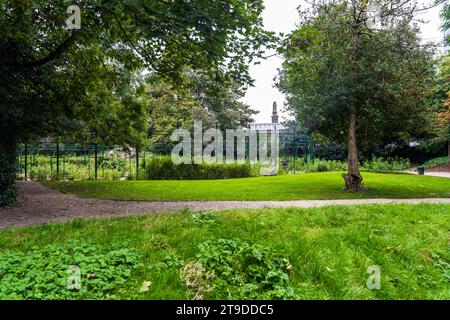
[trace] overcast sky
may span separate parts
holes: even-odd
[[[279,112],[285,118],[285,113],[281,112],[284,105],[284,97],[277,89],[273,87],[273,79],[277,74],[277,69],[281,67],[282,58],[275,56],[266,60],[262,60],[260,65],[252,65],[249,72],[255,81],[255,86],[248,89],[243,101],[259,112],[254,118],[258,123],[263,122],[270,122],[273,101],[277,101]],[[305,2],[301,0],[264,0],[265,8],[263,15],[264,24],[266,29],[271,31],[288,33],[294,29],[299,20],[296,8],[300,5],[305,5]],[[422,14],[419,18],[429,21],[425,24],[421,24],[422,38],[426,41],[440,42],[443,38],[443,34],[440,30],[440,15],[441,5]],[[424,1],[424,3],[431,3],[431,1]]]

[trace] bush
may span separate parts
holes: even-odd
[[[127,160],[117,155],[114,154],[110,156],[105,156],[104,158],[99,160],[99,166],[101,166],[106,169],[114,169],[118,171],[125,171],[127,167]]]
[[[425,162],[422,166],[426,168],[430,168],[442,165],[446,165],[446,164],[450,163],[450,158],[446,156],[445,157],[441,157],[435,158]]]
[[[289,172],[295,171],[302,172],[316,172],[339,171],[345,171],[347,167],[346,161],[332,160],[328,160],[316,159],[313,161],[309,159],[307,163],[304,158],[299,158],[294,161],[288,161],[288,168],[284,172],[288,171]],[[283,173],[282,167],[280,163],[280,173]]]
[[[47,170],[42,166],[35,166],[37,167],[32,167],[29,173],[31,179],[34,180],[36,179],[40,181],[44,181],[47,180],[48,176]]]
[[[343,171],[347,171],[347,165],[346,161],[315,159],[314,161],[310,160],[306,163],[304,158],[299,158],[294,161],[288,161],[288,166],[287,170],[280,170],[280,174],[287,171],[312,172]],[[361,167],[361,170],[371,172],[398,172],[406,170],[410,168],[410,162],[408,159],[398,158],[387,158],[375,157],[370,161],[364,161]],[[281,164],[279,168],[282,168]]]
[[[318,158],[325,160],[338,160],[343,161],[345,160],[347,156],[347,152],[345,146],[337,142],[330,142],[326,143],[322,143],[318,145],[316,149],[315,154]]]
[[[364,171],[373,172],[400,172],[408,169],[411,167],[409,159],[394,157],[396,158],[389,158],[374,157],[372,160],[364,162],[361,169]]]
[[[289,274],[291,270],[291,266],[288,260],[284,259],[271,249],[255,244],[249,244],[238,239],[232,240],[221,239],[214,241],[207,241],[200,244],[196,263],[200,264],[212,279],[212,283],[217,290],[228,292],[231,299],[291,299],[295,298],[294,290],[289,287]]]
[[[29,178],[33,180],[46,180],[50,179],[55,180],[66,179],[71,181],[76,180],[93,180],[95,175],[94,170],[94,160],[88,157],[72,155],[61,155],[59,162],[59,176],[56,172],[57,165],[55,156],[52,160],[50,155],[29,155],[28,162],[28,170]],[[128,162],[123,158],[115,154],[111,155],[106,155],[103,159],[99,156],[98,161],[98,179],[113,180],[117,180],[126,176],[126,173],[129,169]],[[24,165],[24,157],[22,157],[19,167],[21,174],[16,175],[18,179],[23,178],[23,174],[25,170]],[[130,164],[134,167],[135,162]]]
[[[241,178],[254,176],[258,175],[257,170],[248,165],[207,164],[180,164],[178,165],[174,164],[169,156],[157,156],[146,162],[145,171],[145,177],[150,180],[190,180],[213,179]]]

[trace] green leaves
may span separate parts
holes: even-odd
[[[50,135],[64,136],[84,141],[88,132],[96,132],[99,140],[104,143],[125,144],[142,144],[146,137],[148,120],[146,111],[149,102],[140,88],[139,76],[145,68],[178,87],[182,85],[186,68],[202,72],[207,79],[214,79],[221,85],[233,78],[236,87],[244,87],[251,83],[248,71],[249,63],[263,54],[264,46],[272,41],[273,34],[262,29],[261,15],[263,8],[263,0],[206,0],[194,1],[126,0],[95,1],[83,2],[81,9],[81,28],[76,34],[66,29],[67,1],[28,0],[22,1],[6,0],[0,2],[0,106],[0,140],[12,138],[21,142]],[[234,110],[245,119],[248,113],[245,105],[238,105]],[[1,184],[7,183],[0,180],[0,194],[8,192]],[[232,118],[223,111],[225,122]],[[237,104],[236,97],[227,100]]]
[[[301,25],[285,38],[284,45],[280,50],[285,59],[278,77],[278,86],[287,96],[288,107],[297,113],[299,122],[303,127],[337,141],[341,142],[347,139],[348,110],[350,105],[356,105],[357,123],[357,140],[360,147],[365,147],[382,139],[394,137],[403,132],[419,134],[426,130],[426,113],[431,111],[427,98],[430,93],[433,73],[432,48],[420,44],[418,29],[412,25],[411,16],[400,11],[385,18],[390,21],[386,25],[374,27],[368,21],[370,14],[362,3],[373,5],[381,1],[355,2],[343,1],[315,3],[311,10],[301,11]],[[356,10],[361,19],[356,19],[352,14],[352,9]],[[381,2],[387,5],[391,2],[386,0]]]
[[[205,270],[214,274],[213,284],[221,290],[227,288],[231,299],[294,299],[295,295],[293,289],[289,287],[289,274],[291,266],[287,260],[280,257],[277,253],[270,249],[256,244],[250,244],[238,239],[219,239],[215,241],[207,241],[199,244],[199,252],[197,255],[197,262],[203,266]]]
[[[0,299],[101,299],[108,298],[113,299],[127,279],[138,266],[140,255],[134,250],[115,245],[108,248],[96,246],[95,244],[84,241],[77,241],[73,240],[66,243],[48,245],[40,248],[36,247],[27,252],[15,251],[6,251],[0,252]],[[76,272],[69,272],[71,265],[80,270],[80,289],[68,288],[68,278],[72,275],[76,276]]]

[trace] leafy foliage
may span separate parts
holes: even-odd
[[[326,160],[339,160],[343,161],[347,158],[345,146],[341,143],[340,143],[333,141],[329,141],[331,142],[320,143],[316,149],[315,155],[319,158]]]
[[[287,171],[310,172],[346,171],[346,161],[332,160],[316,159],[313,161],[306,162],[302,157],[294,162],[288,162],[288,166]],[[392,158],[373,157],[371,160],[367,160],[362,163],[361,171],[370,172],[400,172],[410,168],[410,162],[408,159],[396,157]]]
[[[446,142],[450,141],[450,56],[447,55],[441,58],[436,78],[435,90],[434,91],[433,99],[436,105],[437,116],[435,120],[434,132],[436,135],[437,141]],[[448,150],[450,156],[450,144]]]
[[[175,144],[169,137],[175,129],[183,128],[192,131],[194,120],[201,121],[205,128],[236,129],[243,127],[248,127],[252,120],[251,115],[258,113],[247,105],[239,101],[243,94],[233,83],[221,83],[211,80],[197,72],[190,70],[184,73],[186,85],[178,89],[154,74],[149,75],[146,81],[145,93],[148,97],[149,128],[148,132],[150,141],[155,147],[155,151],[168,154]]]
[[[221,239],[214,241],[207,241],[199,244],[199,252],[197,255],[197,262],[201,264],[207,272],[214,272],[213,285],[222,291],[231,288],[229,298],[234,299],[292,299],[296,297],[293,290],[289,285],[289,274],[291,266],[288,260],[284,259],[271,249],[255,244],[250,244],[238,239]]]
[[[17,250],[0,251],[0,299],[7,299],[113,299],[120,289],[138,266],[140,256],[135,250],[126,248],[122,244],[109,247],[101,247],[86,241],[77,241],[73,240],[63,244],[51,244],[39,248],[35,247],[25,252]],[[79,289],[67,287],[70,266],[79,266],[81,273],[81,285]]]
[[[378,143],[384,137],[398,136],[403,132],[415,134],[425,131],[427,125],[417,126],[417,122],[425,124],[429,120],[428,113],[431,109],[427,99],[430,93],[433,74],[432,45],[421,45],[418,27],[413,24],[415,13],[419,8],[414,0],[408,0],[401,3],[389,0],[351,0],[326,1],[313,1],[311,7],[300,11],[301,21],[298,28],[287,36],[280,51],[285,59],[279,74],[278,86],[287,96],[287,106],[295,112],[302,126],[331,140],[347,143],[349,175],[345,176],[346,188],[352,191],[360,191],[361,178],[358,163],[358,148]]]
[[[450,159],[447,157],[441,157],[437,158],[434,158],[425,162],[422,166],[426,168],[431,168],[442,165],[446,165],[446,164],[450,163]]]
[[[112,241],[126,243],[117,248],[131,248],[139,252],[144,267],[134,270],[123,285],[116,286],[109,298],[132,299],[168,299],[184,300],[194,297],[180,278],[180,270],[190,262],[197,263],[198,245],[208,241],[211,249],[223,255],[226,264],[220,263],[217,268],[223,270],[225,265],[235,266],[227,257],[238,250],[223,251],[216,239],[233,239],[237,243],[258,244],[262,251],[278,251],[270,259],[277,267],[271,270],[289,271],[276,259],[287,258],[292,266],[288,286],[294,290],[298,299],[359,299],[368,300],[393,299],[449,299],[449,274],[450,254],[448,238],[448,204],[384,205],[371,205],[353,206],[330,206],[319,208],[266,208],[258,210],[243,209],[217,213],[218,217],[215,224],[201,224],[193,219],[189,212],[151,214],[137,217],[126,217],[115,219],[94,219],[25,228],[13,228],[0,231],[1,266],[5,252],[31,252],[49,245],[55,246],[55,238],[61,244],[83,237],[83,243],[95,243],[95,248],[109,249]],[[435,177],[419,177],[411,175],[394,175],[393,180],[411,179],[404,184],[405,195],[416,196],[415,191],[426,187],[425,181],[437,181]],[[228,299],[242,295],[227,277],[230,286],[215,287],[211,293],[203,295],[207,299]],[[381,267],[381,290],[366,289],[367,267],[375,264]],[[139,288],[147,281],[152,283],[147,292],[140,292]],[[261,284],[255,294],[262,298],[264,294]],[[291,189],[308,190],[307,186],[292,186]],[[17,262],[11,266],[13,273],[21,264]],[[441,190],[450,191],[448,184],[439,186]],[[36,268],[32,272],[44,274],[45,270]],[[394,182],[386,187],[392,189],[398,186]],[[158,186],[150,186],[145,189],[158,189]],[[333,189],[339,189],[337,179]],[[58,287],[60,278],[53,281]],[[385,182],[388,175],[380,175]],[[15,288],[8,282],[8,290]],[[321,174],[320,180],[327,179]],[[429,194],[438,192],[437,188]],[[367,174],[367,180],[373,175]],[[205,256],[212,256],[206,251]]]
[[[60,156],[59,173],[59,177],[56,170],[56,158],[46,155],[33,155],[28,161],[28,174],[30,179],[43,181],[51,179],[54,180],[91,180],[95,178],[95,163],[92,155],[87,157],[74,155]],[[102,157],[99,154],[98,163],[98,177],[107,180],[111,179],[114,180],[125,178],[131,175],[130,168],[134,173],[136,161],[135,159],[127,159],[115,153],[109,154],[109,152]],[[22,158],[18,168],[21,173],[17,178],[21,180],[24,176],[25,163],[23,157]]]
[[[361,170],[372,172],[400,172],[409,169],[411,166],[409,159],[397,158],[389,158],[373,157],[372,159],[364,162]]]
[[[145,169],[146,178],[150,180],[191,180],[214,179],[243,178],[259,175],[256,169],[249,165],[245,164],[240,165],[236,164],[232,165],[222,164],[180,164],[178,165],[174,164],[169,156],[156,156],[147,161]]]
[[[449,3],[445,0],[436,0],[436,3],[442,3],[443,5],[443,9],[441,13],[441,16],[443,21],[442,28],[444,31],[450,29],[450,3]],[[447,33],[447,37],[444,40],[447,45],[450,45],[450,37]]]
[[[248,74],[248,66],[251,61],[261,56],[264,50],[264,44],[273,40],[273,34],[263,30],[261,15],[263,8],[263,0],[224,1],[220,0],[182,1],[136,0],[78,1],[69,2],[82,8],[82,29],[69,31],[66,25],[68,1],[27,0],[23,1],[3,0],[0,4],[0,140],[9,142],[12,147],[4,150],[14,150],[17,144],[31,138],[49,135],[70,135],[105,143],[141,144],[146,137],[147,113],[148,100],[143,89],[142,72],[145,68],[177,86],[181,86],[185,67],[200,71],[205,77],[214,78],[221,82],[233,82],[239,87],[244,87],[252,82]],[[10,180],[0,180],[0,195],[11,198]],[[1,161],[0,179],[11,176],[11,164],[4,166]]]

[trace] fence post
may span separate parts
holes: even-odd
[[[29,167],[30,173],[30,180],[32,180],[32,176],[33,160],[33,144],[32,147],[30,151],[29,165],[30,169]]]
[[[28,147],[26,142],[25,144],[25,180],[29,179],[28,178],[27,164],[28,160]]]
[[[102,143],[101,152],[102,156],[101,157],[102,173],[102,180],[105,180],[104,169],[104,146]]]
[[[65,178],[65,172],[66,156],[65,149],[66,151],[66,145],[64,142],[63,153],[63,164],[62,168],[63,168],[62,176],[62,180],[66,179]]]
[[[136,146],[136,180],[138,180],[139,176],[139,146]]]
[[[56,146],[56,179],[59,180],[59,143],[57,143]]]
[[[295,175],[296,171],[296,156],[297,152],[296,135],[296,123],[295,126],[293,129],[294,136],[293,137],[293,142],[294,146],[293,151],[293,172]]]
[[[95,180],[97,180],[98,172],[98,148],[97,144],[94,145],[95,149],[94,164],[95,176]]]
[[[304,152],[304,159],[306,164],[308,163],[309,147],[309,141],[307,136],[305,137]]]

